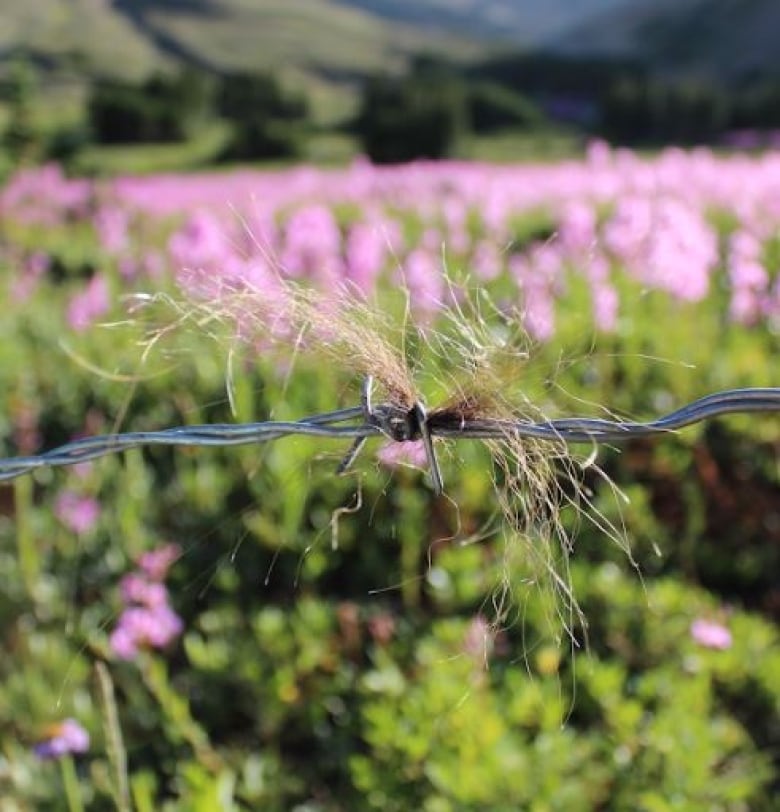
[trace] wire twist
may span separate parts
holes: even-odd
[[[372,404],[372,380],[369,376],[364,382],[361,405],[315,415],[291,422],[274,421],[239,424],[212,424],[175,427],[157,431],[132,432],[82,438],[37,455],[0,459],[0,481],[10,480],[44,467],[67,466],[138,447],[155,445],[182,446],[232,446],[262,443],[293,435],[308,435],[353,440],[353,444],[339,466],[339,474],[350,468],[368,438],[384,436],[396,442],[421,440],[424,444],[434,491],[439,495],[444,489],[432,439],[504,439],[514,436],[567,444],[624,442],[633,438],[662,435],[724,414],[780,411],[780,388],[749,388],[726,390],[703,397],[655,420],[644,422],[610,420],[584,417],[570,417],[538,422],[485,417],[467,419],[454,411],[442,410],[429,413],[419,400],[411,408],[391,403]]]

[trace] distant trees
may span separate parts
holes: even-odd
[[[271,158],[293,157],[299,154],[307,131],[310,112],[306,97],[286,90],[273,74],[237,72],[226,75],[220,80],[217,95],[217,113],[232,123],[232,133],[221,157],[228,159],[245,160]]]
[[[466,92],[468,119],[471,129],[476,133],[487,133],[502,129],[510,128],[519,129],[540,127],[549,122],[539,106],[522,94],[496,82],[486,81],[477,81],[467,85]]]
[[[638,146],[738,143],[759,146],[776,142],[780,121],[780,79],[772,76],[746,78],[741,85],[697,78],[661,79],[634,61],[507,54],[464,68],[438,58],[418,57],[405,74],[382,74],[364,79],[354,117],[340,127],[356,138],[360,150],[376,163],[396,163],[420,158],[437,159],[455,154],[464,136],[562,127],[584,136],[599,135],[615,143]],[[82,119],[70,115],[57,122],[46,107],[51,96],[41,88],[37,75],[42,69],[24,52],[0,76],[0,172],[16,165],[53,159],[78,167],[80,150],[91,141],[102,144],[175,143],[188,141],[210,122],[219,123],[203,141],[208,146],[202,159],[238,161],[295,158],[305,154],[306,141],[316,128],[305,91],[290,89],[275,73],[242,71],[213,75],[190,68],[154,74],[140,82],[103,79],[93,80]]]
[[[156,73],[140,84],[105,79],[95,83],[88,103],[88,118],[93,137],[98,143],[110,144],[185,141],[204,120],[218,116],[230,122],[230,134],[220,158],[240,160],[285,157],[298,155],[309,113],[305,98],[285,90],[273,75],[266,73],[231,73],[214,79],[189,68],[174,74]]]
[[[7,77],[0,87],[0,100],[5,103],[7,111],[7,122],[4,130],[0,135],[0,144],[12,162],[17,164],[31,162],[40,158],[44,148],[44,135],[35,114],[35,98],[38,92],[38,83],[32,66],[26,60],[16,60],[11,66]]]
[[[385,75],[373,77],[365,83],[355,128],[364,152],[376,163],[395,163],[421,158],[441,158],[450,154],[466,123],[465,97],[461,85],[450,76],[431,68],[424,68],[402,77]]]
[[[762,81],[752,82],[739,90],[733,112],[732,119],[732,126],[736,129],[759,128],[780,128],[780,80],[776,79],[772,80],[766,79]]]
[[[603,97],[601,108],[601,125],[603,134],[610,140],[630,145],[676,143],[681,145],[711,143],[722,136],[729,125],[733,101],[724,91],[712,84],[693,80],[672,83],[646,78],[624,78],[617,80]]]
[[[460,139],[467,133],[485,134],[502,129],[524,129],[541,127],[548,122],[540,107],[524,95],[496,81],[470,78],[448,65],[434,59],[422,58],[417,60],[406,75],[380,75],[371,78],[364,84],[359,112],[354,128],[364,152],[376,163],[393,163],[422,158],[441,158],[452,154]]]
[[[209,83],[203,75],[189,69],[172,75],[156,73],[140,84],[113,80],[100,80],[94,84],[88,103],[88,118],[93,137],[100,143],[110,144],[156,142],[173,142],[185,140],[191,133],[191,127],[207,110],[210,92]]]

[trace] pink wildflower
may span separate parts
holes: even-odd
[[[166,604],[152,608],[137,606],[130,606],[121,613],[117,626],[110,635],[110,646],[119,659],[131,660],[144,648],[163,649],[179,636],[183,628],[182,619]]]
[[[349,279],[355,283],[360,290],[366,293],[370,292],[384,265],[387,248],[384,237],[376,227],[370,224],[362,223],[357,223],[350,230],[347,238],[345,250],[346,256],[346,272]]]
[[[699,618],[692,622],[690,629],[690,633],[695,642],[704,647],[720,650],[724,650],[730,648],[732,644],[732,636],[730,631],[726,626],[714,621]]]
[[[600,284],[593,287],[593,305],[594,319],[598,328],[605,332],[610,332],[615,329],[617,322],[619,303],[617,291],[611,285],[605,284]]]
[[[93,221],[100,243],[106,252],[114,256],[119,256],[127,249],[129,241],[128,228],[128,215],[125,210],[115,205],[102,206],[94,216]]]
[[[79,332],[86,330],[96,319],[107,313],[110,307],[108,284],[104,276],[96,274],[88,283],[83,291],[73,296],[68,306],[67,315],[67,320],[71,328]]]
[[[120,594],[125,607],[109,640],[111,648],[120,659],[131,660],[144,648],[163,649],[183,631],[183,621],[168,604],[168,593],[162,582],[170,566],[179,556],[179,547],[174,544],[168,544],[156,550],[143,554],[139,561],[140,570],[127,575],[120,581]]]
[[[486,240],[482,240],[475,245],[473,251],[470,266],[477,278],[485,283],[498,277],[502,269],[501,255],[497,247],[492,241]]]
[[[73,532],[81,534],[91,531],[97,523],[100,517],[100,505],[94,498],[77,494],[73,491],[65,490],[60,493],[55,501],[54,512],[58,519]]]
[[[156,581],[150,581],[138,573],[130,573],[122,578],[120,582],[120,593],[124,604],[136,604],[150,609],[154,609],[167,604],[168,596],[167,589],[163,584]]]
[[[138,566],[146,575],[150,579],[154,581],[160,581],[164,580],[170,567],[181,555],[181,549],[178,544],[171,543],[162,546],[154,550],[143,553],[138,560]]]
[[[404,283],[407,287],[412,308],[422,317],[431,317],[441,308],[444,294],[444,282],[439,259],[428,251],[419,248],[412,251],[406,258],[402,271]]]
[[[424,446],[421,440],[416,441],[400,442],[391,442],[385,445],[378,451],[377,456],[380,462],[386,466],[392,468],[405,464],[421,468],[425,467],[427,463],[427,459]]]
[[[62,722],[51,726],[47,729],[47,735],[45,739],[35,745],[34,752],[41,759],[46,760],[60,758],[68,754],[85,752],[89,749],[90,739],[88,732],[74,719],[68,718]]]

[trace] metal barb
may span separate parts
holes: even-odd
[[[365,444],[367,437],[358,437],[353,442],[347,453],[342,459],[336,470],[337,475],[343,474],[349,470]],[[361,393],[361,406],[364,422],[368,424],[372,415],[371,396],[373,385],[373,377],[369,375],[364,377]]]
[[[361,395],[361,404],[364,420],[367,425],[375,426],[383,435],[396,442],[405,442],[422,439],[429,467],[434,492],[437,496],[443,493],[443,480],[434,449],[432,437],[428,427],[427,413],[421,401],[417,401],[410,410],[392,403],[378,404],[375,410],[372,404],[373,378],[369,375],[364,378]],[[337,473],[342,474],[350,468],[365,444],[366,437],[360,437],[355,440],[337,468]]]
[[[431,477],[433,490],[436,496],[440,496],[443,492],[443,480],[436,456],[431,433],[428,424],[427,414],[424,405],[419,401],[414,404],[413,409],[425,451]]]
[[[466,439],[504,439],[509,435],[532,438],[557,443],[618,443],[637,437],[652,437],[670,433],[690,425],[726,414],[780,412],[780,387],[726,390],[703,397],[655,420],[644,422],[622,421],[583,417],[564,418],[538,422],[492,418],[467,419],[446,413],[428,415],[420,401],[409,408],[388,403],[371,405],[372,380],[363,381],[362,405],[311,416],[296,422],[266,422],[243,424],[213,424],[175,427],[157,431],[128,433],[83,438],[40,454],[0,460],[0,481],[13,479],[44,467],[65,466],[138,447],[157,445],[208,446],[232,446],[261,443],[292,435],[312,435],[339,439],[352,438],[354,443],[339,467],[340,472],[348,469],[368,438],[384,435],[397,442],[422,439],[426,450],[434,491],[439,494],[444,486],[434,451],[433,438]]]

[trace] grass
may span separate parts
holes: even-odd
[[[226,124],[216,123],[206,127],[192,140],[183,144],[152,144],[109,146],[90,146],[79,156],[73,167],[76,173],[103,175],[122,174],[147,174],[172,171],[186,171],[211,166],[227,138]],[[492,136],[470,136],[459,143],[453,158],[502,163],[525,161],[552,161],[576,157],[582,150],[581,140],[573,134],[557,131],[530,133],[519,131],[506,131]],[[355,138],[347,134],[335,132],[317,132],[307,140],[301,160],[321,166],[344,166],[360,154],[360,144]],[[288,165],[288,161],[257,161],[253,165],[266,168]]]
[[[417,472],[379,470],[366,449],[352,478],[332,474],[347,445],[303,437],[247,448],[150,450],[103,458],[88,469],[48,471],[4,487],[0,540],[0,745],[8,769],[0,777],[0,794],[30,808],[62,808],[74,783],[69,765],[39,764],[28,747],[50,723],[71,715],[90,731],[93,745],[75,764],[84,809],[118,808],[157,809],[383,809],[667,809],[670,796],[684,809],[773,810],[780,652],[775,625],[739,608],[739,595],[771,597],[776,556],[770,519],[776,485],[777,420],[732,419],[599,456],[608,473],[632,498],[618,515],[605,485],[588,478],[596,508],[624,526],[644,579],[598,528],[567,512],[565,529],[579,532],[570,581],[590,624],[587,657],[557,643],[556,597],[533,583],[527,546],[495,524],[496,497],[488,453],[478,444],[440,444],[449,499],[436,500]],[[293,370],[253,345],[233,357],[235,416],[224,400],[227,349],[200,330],[174,332],[139,366],[144,328],[118,306],[112,328],[64,334],[77,353],[98,368],[139,377],[136,385],[95,374],[58,350],[66,308],[85,264],[100,266],[119,285],[118,270],[97,245],[91,220],[38,228],[7,220],[0,270],[15,274],[16,256],[47,250],[65,278],[45,277],[31,298],[10,308],[0,323],[0,435],[10,440],[31,410],[45,448],[76,434],[268,417],[296,417],[354,402],[353,371],[299,352]],[[675,304],[626,280],[626,313],[615,335],[591,339],[588,291],[573,283],[562,300],[560,333],[515,380],[534,404],[561,397],[579,412],[599,402],[639,417],[654,413],[658,394],[680,403],[718,386],[772,382],[777,335],[727,323],[718,291],[700,304]],[[169,598],[187,628],[169,651],[144,650],[135,662],[118,662],[107,641],[121,614],[118,585],[140,553],[174,540],[183,548],[167,583]],[[78,536],[54,515],[58,497],[69,490],[99,499],[103,510],[96,526]],[[92,157],[121,166],[186,156],[186,147],[101,150]],[[730,650],[710,650],[691,639],[691,622],[702,618],[724,624],[734,637]],[[503,584],[518,612],[502,629],[490,628],[492,593]],[[402,311],[403,299],[390,266],[379,290],[383,312]],[[131,246],[165,250],[167,231],[140,223]],[[458,368],[432,352],[418,379],[422,387]],[[649,356],[698,362],[699,368],[650,362]],[[437,322],[447,348],[463,333]],[[311,144],[336,152],[350,143],[324,138]],[[516,229],[531,234],[536,214],[524,214]],[[331,521],[339,514],[338,549],[331,549]],[[711,581],[722,569],[731,575],[718,592]],[[368,343],[353,354],[372,360]],[[363,507],[352,509],[359,482]]]
[[[26,0],[26,2],[4,4],[0,29],[0,52],[5,52],[21,46],[30,50],[33,54],[52,58],[60,64],[86,62],[90,71],[101,74],[106,73],[133,79],[138,78],[154,68],[162,66],[165,61],[151,42],[139,36],[130,24],[107,3],[96,3],[89,0]]]
[[[459,150],[459,156],[473,160],[494,162],[541,161],[552,161],[570,158],[582,153],[582,136],[560,129],[528,131],[503,130],[491,135],[471,135],[464,140]]]
[[[340,3],[317,0],[262,0],[215,0],[207,4],[133,2],[117,5],[86,0],[31,0],[27,2],[6,4],[0,36],[0,53],[22,45],[34,54],[53,59],[60,64],[81,65],[87,73],[115,75],[133,79],[189,56],[220,69],[257,69],[302,67],[312,73],[363,72],[402,66],[410,54],[421,51],[433,51],[464,58],[476,56],[486,47],[451,35],[384,20]],[[123,15],[122,5],[133,11]]]
[[[77,173],[105,175],[144,174],[168,171],[184,171],[202,167],[212,162],[226,141],[228,130],[226,124],[216,122],[203,127],[194,139],[184,143],[98,146],[88,146],[75,162],[74,169]]]

